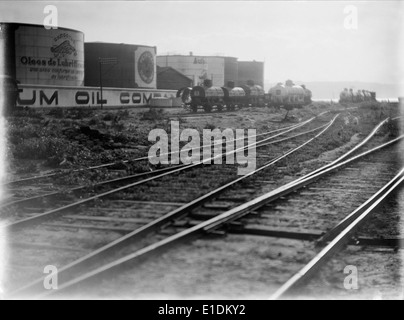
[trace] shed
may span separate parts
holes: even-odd
[[[157,67],[157,89],[177,90],[184,87],[192,87],[193,80],[189,78],[180,72],[175,69],[171,67]]]

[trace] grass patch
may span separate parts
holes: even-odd
[[[161,120],[165,118],[165,111],[162,109],[151,108],[146,112],[142,112],[144,113],[140,114],[140,119],[143,120],[147,120],[152,121]]]

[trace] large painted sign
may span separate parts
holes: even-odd
[[[17,101],[17,106],[26,107],[36,107],[40,108],[55,107],[90,107],[95,108],[103,106],[107,108],[122,107],[139,107],[150,106],[152,98],[161,98],[174,99],[176,96],[176,90],[125,89],[113,88],[104,88],[101,95],[100,88],[90,87],[65,87],[51,86],[19,85],[20,92]]]
[[[84,34],[77,31],[62,29],[48,29],[38,26],[20,26],[15,32],[16,62],[16,77],[21,83],[28,84],[59,85],[81,86],[84,85]]]
[[[157,88],[156,69],[156,56],[154,48],[146,47],[139,47],[135,52],[135,81],[140,88]]]

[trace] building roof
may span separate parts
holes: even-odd
[[[0,25],[11,25],[18,26],[35,27],[39,27],[45,29],[44,25],[40,24],[33,24],[14,22],[1,22],[0,20]],[[85,33],[79,30],[69,28],[59,27],[58,25],[57,29],[69,31],[71,31],[84,34]],[[55,29],[51,29],[49,30],[53,30]]]
[[[125,46],[142,47],[155,48],[156,50],[156,46],[145,45],[139,44],[118,43],[107,42],[99,41],[95,41],[93,42],[85,42],[85,45],[97,45],[114,46]]]
[[[192,81],[192,79],[188,77],[179,71],[171,67],[163,67],[157,66],[157,75],[168,71],[172,71],[176,73],[182,77],[187,79],[188,80]]]
[[[205,58],[217,58],[230,59],[239,59],[236,57],[227,56],[211,55],[191,55],[171,54],[173,55],[167,54],[169,55],[159,55],[156,57],[188,57]]]
[[[250,61],[240,61],[239,59],[238,63],[245,64],[257,63],[261,64],[265,62],[263,61],[258,61],[254,60]]]

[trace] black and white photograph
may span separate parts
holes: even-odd
[[[192,1],[0,1],[0,300],[119,300],[154,301],[153,308],[144,309],[149,318],[215,318],[252,315],[251,301],[297,300],[404,300],[404,113],[404,1]]]

